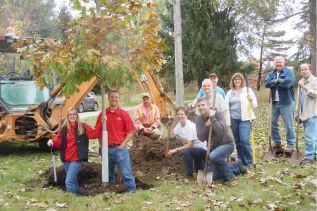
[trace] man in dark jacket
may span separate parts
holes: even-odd
[[[285,61],[283,57],[276,57],[274,60],[275,69],[268,74],[264,82],[266,88],[271,88],[272,106],[272,121],[271,132],[272,138],[275,143],[273,147],[279,151],[283,151],[281,145],[281,138],[279,132],[278,119],[281,114],[283,120],[286,133],[287,144],[287,148],[285,149],[285,153],[292,153],[294,147],[295,141],[294,118],[294,92],[295,76],[292,70],[286,67],[285,66]]]
[[[211,147],[211,152],[209,155],[210,162],[214,180],[219,179],[223,179],[224,183],[228,183],[235,177],[233,176],[246,173],[246,170],[243,166],[242,162],[238,160],[238,161],[231,164],[227,164],[227,158],[232,154],[234,147],[232,139],[229,135],[224,116],[222,112],[216,112],[209,104],[207,98],[199,98],[197,101],[197,106],[201,115],[196,118],[195,124],[196,122],[197,135],[199,140],[202,141],[208,140],[209,130],[210,126],[212,128]]]

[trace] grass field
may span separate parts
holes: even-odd
[[[139,190],[134,193],[115,194],[107,193],[91,197],[76,197],[55,188],[43,188],[44,184],[38,181],[39,175],[51,167],[51,154],[38,151],[37,144],[26,144],[6,142],[0,143],[0,210],[77,210],[295,210],[316,210],[317,185],[316,172],[316,163],[305,166],[290,165],[287,158],[276,158],[271,162],[264,162],[263,157],[268,147],[268,141],[267,137],[268,131],[267,120],[268,104],[264,102],[267,98],[267,90],[257,94],[258,98],[262,101],[257,112],[257,119],[254,125],[254,129],[257,163],[256,168],[250,168],[248,174],[236,178],[230,186],[216,182],[209,188],[199,187],[195,181],[186,182],[182,179],[176,178],[172,175],[163,180],[158,181],[154,188],[147,190]],[[305,145],[301,127],[300,132],[300,148],[303,153]],[[95,118],[89,118],[84,121],[94,124]],[[97,149],[97,142],[92,141],[92,148]],[[90,161],[100,162],[100,158],[90,158]],[[57,165],[63,165],[58,160]]]

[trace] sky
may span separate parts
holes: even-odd
[[[277,30],[285,30],[286,34],[282,39],[288,40],[289,39],[297,39],[303,35],[303,32],[293,28],[295,27],[295,26],[300,20],[299,16],[294,16],[285,22],[274,25]],[[69,7],[70,7],[70,0],[56,0],[57,9],[65,5]],[[297,12],[301,8],[300,4],[300,0],[289,0],[289,3],[295,5],[294,8],[295,9],[291,12]],[[298,47],[297,45],[293,45],[292,47],[288,49],[287,53],[288,57],[294,55],[297,51]],[[252,52],[252,56],[257,59],[259,59],[259,49],[254,49]],[[239,60],[246,60],[246,57],[239,55]]]

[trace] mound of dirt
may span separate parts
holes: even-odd
[[[142,136],[135,140],[129,150],[132,164],[133,173],[136,179],[136,184],[138,189],[148,189],[154,186],[155,181],[158,181],[168,175],[171,174],[178,177],[182,177],[185,172],[185,168],[182,153],[178,153],[169,158],[165,157],[166,146],[167,140],[163,139],[152,140],[144,136]],[[79,190],[82,195],[95,195],[100,193],[109,192],[121,193],[127,191],[120,178],[121,178],[118,172],[116,172],[117,184],[104,186],[101,181],[102,167],[100,163],[87,162],[82,165],[82,168],[78,175]],[[41,175],[41,178],[47,181],[46,186],[58,187],[65,190],[65,179],[66,173],[63,166],[57,167],[57,176],[58,180],[56,184],[54,181],[53,170],[51,168]],[[183,145],[181,140],[175,139],[170,142],[169,148],[172,149]]]
[[[155,180],[159,180],[160,178],[164,177],[169,174],[173,174],[177,176],[183,176],[185,173],[185,167],[182,153],[177,153],[170,157],[169,158],[165,157],[166,147],[167,140],[163,139],[152,140],[145,136],[141,136],[141,137],[133,141],[133,144],[130,149],[130,154],[132,161],[132,165],[133,171],[135,176],[146,183],[152,184]],[[177,139],[170,140],[169,149],[173,149],[183,145],[181,141]]]

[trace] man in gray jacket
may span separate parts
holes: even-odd
[[[211,152],[209,155],[210,162],[214,180],[221,179],[226,183],[230,183],[234,176],[235,175],[243,174],[247,172],[240,160],[231,164],[227,164],[227,159],[232,153],[234,149],[232,138],[229,136],[223,112],[218,112],[210,107],[207,98],[199,98],[197,101],[197,106],[200,113],[200,116],[197,117],[195,123],[196,123],[197,135],[199,140],[202,141],[208,140],[209,130],[210,126],[212,128],[211,147]]]
[[[317,150],[317,78],[312,74],[310,69],[310,65],[305,63],[300,66],[302,78],[298,83],[301,88],[300,98],[301,108],[301,113],[300,118],[303,123],[304,127],[304,133],[306,141],[306,149],[305,158],[302,162],[303,165],[310,163],[316,160]]]

